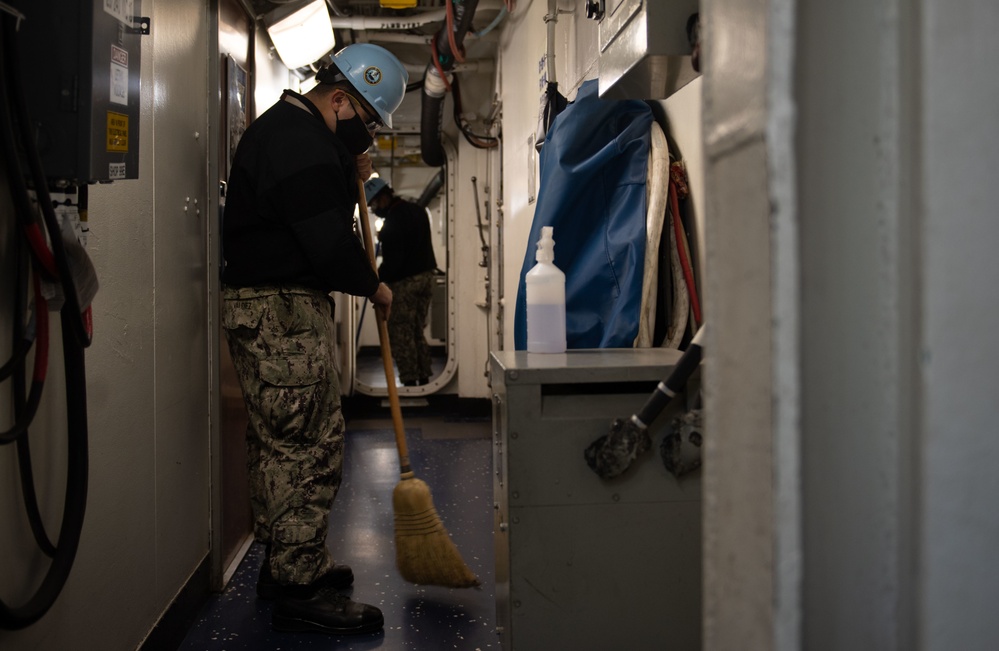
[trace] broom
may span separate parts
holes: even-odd
[[[458,588],[474,587],[481,583],[465,563],[445,528],[434,507],[430,491],[426,483],[416,478],[411,468],[396,384],[387,325],[381,310],[376,309],[375,313],[397,447],[400,460],[401,478],[393,492],[396,557],[397,567],[405,580],[413,583]],[[373,268],[377,269],[363,183],[359,178],[359,207],[364,244]]]

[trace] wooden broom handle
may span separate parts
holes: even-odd
[[[382,312],[378,307],[373,305],[377,323],[383,364],[385,373],[396,442],[400,463],[401,473],[411,472],[403,422],[396,383],[387,324]],[[377,275],[377,266],[367,207],[363,181],[358,177],[359,205],[359,211],[364,245],[370,262]]]

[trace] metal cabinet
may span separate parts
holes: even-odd
[[[665,99],[700,75],[693,67],[692,49],[687,32],[688,21],[698,12],[699,0],[609,0],[605,3],[606,11],[600,20],[598,31],[599,49],[599,96],[605,99]]]
[[[657,452],[663,430],[683,401],[677,400],[652,424],[653,448],[620,477],[603,481],[587,466],[582,452],[593,440],[607,433],[611,420],[636,413],[681,355],[677,351],[661,349],[575,350],[555,356],[502,351],[491,354],[490,373],[493,395],[493,448],[497,622],[502,649],[515,651],[699,649],[701,641],[701,491],[699,470],[677,479],[667,472]]]

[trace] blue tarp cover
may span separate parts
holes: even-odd
[[[544,226],[553,226],[555,265],[566,274],[566,332],[568,349],[632,347],[639,326],[646,237],[646,175],[652,113],[647,103],[637,100],[600,100],[597,79],[583,82],[573,103],[559,114],[547,136],[540,158],[540,186],[536,209],[518,285],[514,325],[515,349],[526,350],[526,274],[535,264],[536,244]]]

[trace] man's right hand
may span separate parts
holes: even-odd
[[[375,293],[368,298],[379,312],[380,311],[386,320],[389,318],[392,299],[392,292],[385,283],[380,283]]]

